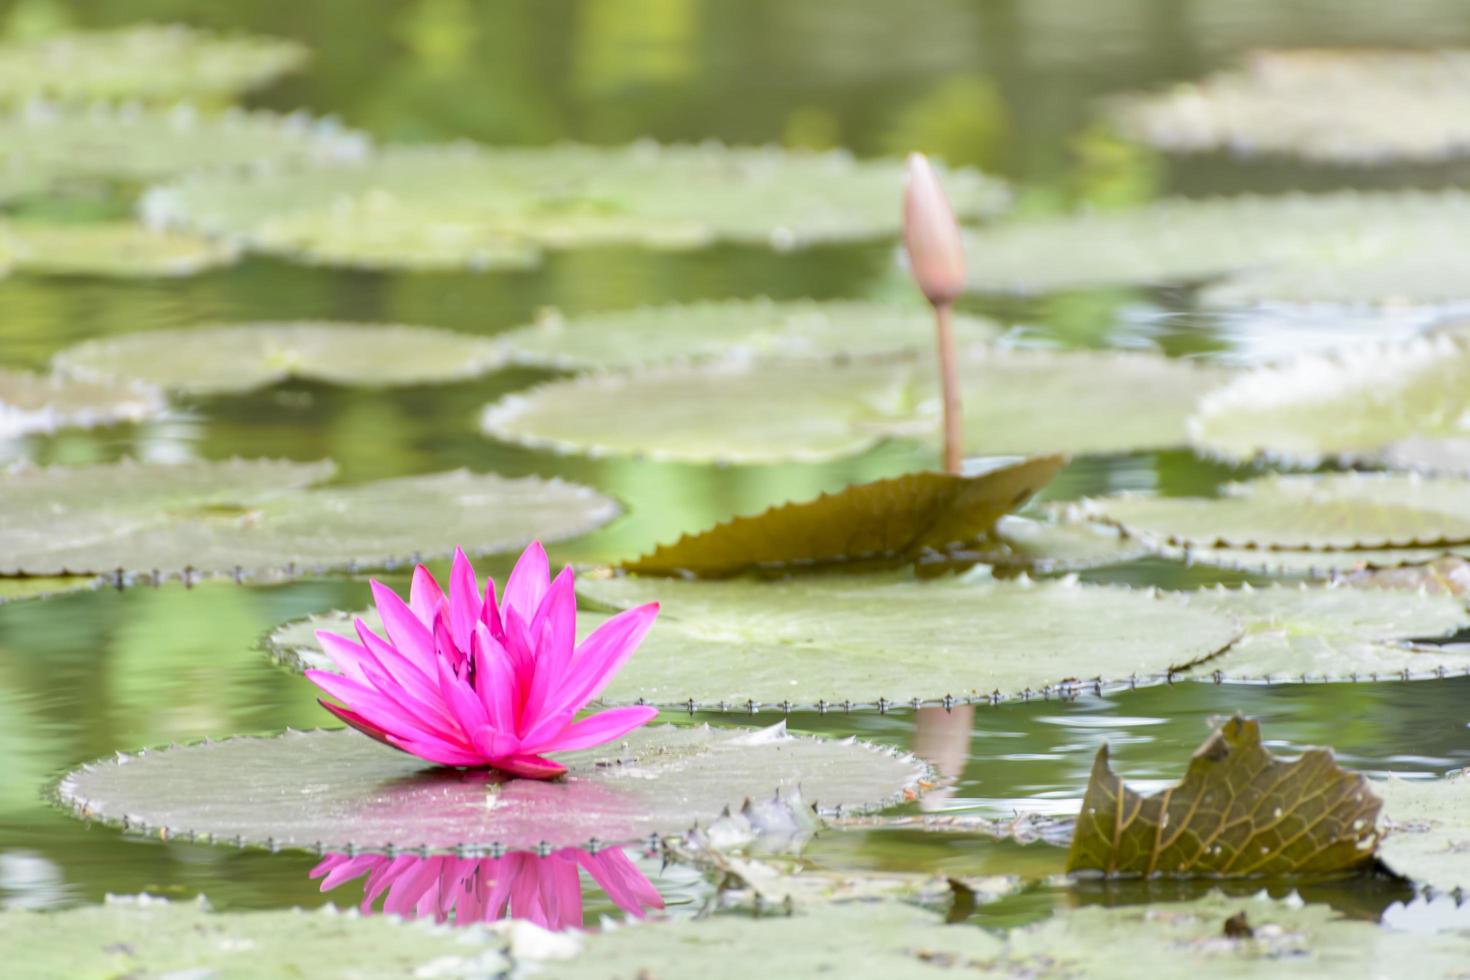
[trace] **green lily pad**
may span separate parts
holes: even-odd
[[[245,243],[255,249],[319,262],[392,267],[526,265],[538,249],[613,244],[669,249],[697,248],[724,241],[788,248],[827,242],[862,241],[898,232],[902,165],[892,161],[857,161],[845,154],[703,145],[603,147],[565,144],[547,148],[395,147],[353,166],[199,176],[150,194],[148,211],[155,219]],[[1002,185],[971,170],[948,172],[945,184],[958,214],[967,218],[993,213],[1007,203]],[[424,230],[393,247],[394,236],[416,227]]]
[[[1004,568],[1020,568],[1039,574],[1073,572],[1132,561],[1153,553],[1146,546],[1121,534],[1116,528],[1092,523],[1057,520],[1039,520],[1007,514],[998,521],[989,538],[972,549],[958,551],[954,556]]]
[[[773,795],[794,809],[817,804],[820,813],[876,808],[916,794],[929,771],[916,758],[856,742],[790,736],[779,725],[756,731],[656,726],[637,729],[619,743],[561,755],[570,773],[556,782],[504,778],[490,772],[444,769],[386,747],[351,730],[292,733],[269,738],[240,738],[147,752],[92,764],[63,777],[57,791],[62,803],[89,819],[122,825],[135,832],[208,839],[215,842],[324,851],[414,851],[460,853],[607,846],[684,833],[750,798],[768,801]]]
[[[1161,201],[1132,210],[1105,211],[1011,223],[969,234],[965,244],[972,291],[1030,294],[1115,285],[1159,285],[1213,282],[1200,297],[1207,306],[1237,306],[1261,302],[1406,303],[1438,304],[1464,300],[1470,292],[1455,258],[1470,240],[1470,195],[1459,191],[1430,192],[1408,191]]]
[[[561,380],[508,396],[485,409],[481,427],[496,438],[529,446],[592,455],[628,455],[693,462],[821,461],[862,452],[885,438],[938,439],[940,410],[937,373],[932,364],[859,361],[846,364],[729,360],[690,366],[677,364]],[[1176,446],[1186,441],[1185,420],[1201,394],[1230,376],[1223,370],[1155,356],[1088,351],[1054,352],[971,348],[959,360],[968,452],[975,454],[1107,453]]]
[[[1081,512],[1092,519],[1115,525],[1131,536],[1177,546],[1211,548],[1229,547],[1307,551],[1426,548],[1470,543],[1470,479],[1383,473],[1333,473],[1318,475],[1269,476],[1247,482],[1227,484],[1218,498],[1166,498],[1127,494],[1085,501]]]
[[[45,598],[77,591],[90,591],[100,587],[105,580],[95,576],[39,576],[41,577],[0,578],[0,605],[11,602]]]
[[[1470,434],[1465,424],[1470,411],[1470,339],[1442,333],[1401,343],[1362,345],[1320,355],[1308,355],[1278,365],[1254,369],[1204,397],[1190,422],[1191,436],[1200,447],[1230,458],[1266,457],[1311,466],[1325,459],[1374,462],[1390,448],[1404,464],[1413,450],[1423,469],[1470,470],[1462,450],[1460,459],[1435,440],[1465,441]]]
[[[1384,799],[1385,831],[1380,851],[1383,860],[1395,871],[1421,884],[1448,891],[1470,889],[1470,770],[1463,770],[1439,779],[1391,779],[1373,783],[1374,790]]]
[[[0,44],[0,101],[24,102],[39,98],[84,102],[130,101],[173,102],[184,99],[224,100],[262,86],[302,66],[309,56],[306,48],[297,42],[267,37],[219,35],[180,24],[160,25],[147,24],[112,30],[88,31]]]
[[[137,184],[204,169],[236,168],[251,164],[298,165],[311,161],[359,159],[366,151],[365,138],[330,123],[299,116],[282,117],[263,112],[228,111],[222,114],[205,114],[184,106],[167,109],[100,106],[61,107],[42,103],[0,117],[0,173],[11,172],[17,176],[0,184],[14,194],[64,191],[77,184]]]
[[[1448,555],[1420,564],[1381,568],[1360,569],[1343,575],[1340,581],[1353,588],[1371,590],[1407,590],[1431,595],[1470,596],[1470,561],[1456,555]]]
[[[1262,745],[1259,722],[1237,716],[1222,724],[1193,755],[1186,776],[1177,784],[1145,798],[1127,787],[1111,768],[1107,743],[1099,748],[1077,820],[1066,869],[1070,872],[1094,871],[1109,875],[1197,875],[1239,877],[1340,872],[1362,868],[1373,862],[1378,838],[1376,822],[1381,803],[1361,774],[1341,770],[1328,749],[1311,749],[1290,763],[1276,758]]]
[[[209,977],[219,980],[322,975],[325,963],[333,975],[366,978],[422,976],[474,978],[498,975],[509,967],[501,937],[482,927],[461,928],[393,917],[369,918],[327,906],[317,910],[213,912],[204,901],[175,902],[143,895],[134,897],[109,896],[104,903],[57,911],[34,911],[16,908],[0,912],[0,955],[16,975],[86,977]]]
[[[1375,165],[1397,162],[1433,162],[1470,153],[1470,100],[1465,96],[1470,79],[1470,52],[1450,50],[1405,51],[1379,50],[1284,49],[1253,51],[1243,66],[1214,74],[1200,82],[1183,83],[1161,93],[1121,98],[1110,113],[1124,135],[1169,152],[1223,151],[1237,157],[1294,156],[1322,164]]]
[[[458,380],[477,376],[502,365],[505,356],[495,342],[446,330],[409,326],[316,322],[284,322],[208,326],[144,332],[88,341],[60,352],[53,361],[56,370],[76,376],[138,380],[175,392],[198,395],[240,392],[273,384],[293,376],[342,384],[369,385],[399,385]]]
[[[76,379],[0,368],[0,439],[36,432],[48,432],[67,427],[89,427],[142,421],[160,414],[166,406],[161,392],[149,386],[130,382]]]
[[[712,301],[565,317],[552,311],[537,323],[500,335],[517,363],[566,370],[639,368],[658,363],[745,354],[765,358],[830,358],[928,352],[934,345],[934,315],[929,308],[856,301],[775,301],[759,299]],[[992,322],[962,315],[955,318],[956,341],[963,346],[993,339],[1000,331]]]
[[[1463,601],[1451,595],[1425,595],[1404,591],[1363,591],[1342,587],[1304,585],[1202,590],[1188,594],[1192,605],[1235,617],[1244,625],[1244,635],[1221,656],[1191,670],[1193,676],[1220,681],[1267,681],[1431,678],[1470,671],[1470,653],[1423,642],[1447,637],[1470,625]]]
[[[0,477],[0,508],[8,517],[0,532],[0,575],[127,571],[148,574],[232,574],[253,577],[307,570],[377,566],[421,556],[449,555],[456,546],[480,553],[516,550],[535,538],[551,540],[574,536],[601,525],[617,513],[616,504],[589,489],[557,480],[517,479],[458,471],[341,487],[304,489],[332,474],[332,464],[234,460],[229,462],[170,465],[123,463],[73,467],[15,469]]]
[[[1001,516],[1020,506],[1042,489],[1066,463],[1065,457],[1045,455],[969,477],[928,471],[854,485],[809,501],[780,505],[757,515],[737,517],[622,564],[624,570],[644,574],[722,577],[753,569],[804,568],[846,562],[901,564],[916,559],[921,551],[972,542],[992,528]]]
[[[0,235],[8,238],[13,272],[46,275],[141,277],[187,276],[236,261],[239,252],[227,244],[177,232],[154,230],[129,222],[73,223],[48,223],[36,221],[17,221],[0,225]]]
[[[1144,542],[1155,554],[1184,561],[1194,565],[1205,565],[1258,574],[1316,579],[1335,579],[1360,572],[1415,567],[1447,556],[1470,555],[1470,546],[1339,551],[1246,548],[1178,547],[1151,541]]]

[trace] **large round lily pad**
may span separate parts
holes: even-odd
[[[1283,49],[1252,52],[1242,67],[1220,72],[1199,82],[1183,83],[1161,93],[1119,99],[1111,114],[1126,135],[1171,152],[1222,151],[1236,156],[1291,155],[1318,162],[1367,166],[1399,161],[1427,162],[1465,155],[1470,148],[1470,52],[1459,50],[1394,51],[1378,50]]]
[[[57,911],[33,911],[15,908],[0,912],[0,953],[11,975],[31,977],[207,977],[213,980],[248,980],[259,977],[322,976],[377,978],[424,976],[471,979],[500,975],[509,965],[501,938],[482,928],[456,928],[427,921],[407,922],[396,917],[370,918],[328,906],[317,910],[213,912],[203,900],[185,903],[146,896],[108,898],[104,903]]]
[[[1310,354],[1277,366],[1257,368],[1205,396],[1190,424],[1192,438],[1203,448],[1233,458],[1270,457],[1310,466],[1326,458],[1371,461],[1397,446],[1401,456],[1405,440],[1470,440],[1470,340],[1450,333],[1391,344],[1368,344],[1325,354]],[[1422,469],[1463,470],[1469,468],[1452,454],[1426,447],[1419,459]]]
[[[1386,832],[1380,846],[1380,856],[1390,868],[1420,884],[1447,891],[1470,890],[1470,770],[1453,773],[1441,779],[1408,779],[1396,778],[1374,783],[1374,789],[1383,799]]]
[[[79,102],[131,101],[174,102],[181,99],[224,99],[251,90],[301,66],[307,60],[307,49],[297,42],[267,37],[219,35],[180,24],[160,25],[146,24],[111,30],[76,32],[0,45],[0,101],[23,102],[40,97]]]
[[[285,734],[270,738],[241,738],[145,752],[89,765],[62,778],[59,799],[83,816],[145,832],[210,839],[224,843],[332,851],[416,849],[456,853],[605,846],[682,833],[750,800],[782,798],[792,807],[816,805],[821,813],[876,808],[918,793],[928,768],[917,759],[857,742],[789,736],[779,724],[769,729],[732,731],[697,727],[652,726],[635,730],[621,742],[560,756],[569,774],[556,782],[504,778],[493,773],[436,768],[349,730]]]
[[[58,353],[53,364],[60,371],[78,376],[138,380],[175,392],[197,395],[240,392],[297,376],[342,384],[375,385],[417,384],[470,378],[498,367],[505,359],[498,345],[478,337],[426,327],[326,322],[284,322],[209,326],[145,332],[87,341]]]
[[[458,471],[349,486],[305,489],[331,475],[332,464],[234,460],[229,462],[158,465],[127,462],[78,467],[18,468],[0,476],[0,575],[127,571],[171,575],[186,571],[258,576],[281,572],[382,565],[419,556],[449,555],[456,546],[482,553],[516,550],[535,538],[550,540],[574,536],[601,525],[618,513],[616,504],[590,489],[556,480],[516,479]]]
[[[968,234],[966,248],[970,288],[975,291],[1033,293],[1111,285],[1188,284],[1215,281],[1201,296],[1206,305],[1233,306],[1266,301],[1360,303],[1445,303],[1466,299],[1470,292],[1457,259],[1470,239],[1470,195],[1459,191],[1428,192],[1408,191],[1162,201],[1131,210],[1097,212],[1012,223]]]
[[[158,415],[166,404],[157,388],[136,383],[104,380],[88,380],[39,375],[28,372],[0,369],[0,438],[11,438],[31,432],[47,432],[66,427],[89,427],[139,421]]]
[[[231,245],[180,232],[153,230],[128,221],[60,223],[31,220],[0,224],[0,237],[6,238],[13,272],[30,274],[129,277],[187,276],[233,262],[239,254]]]
[[[767,358],[830,358],[926,352],[934,345],[934,316],[930,309],[860,301],[775,301],[759,299],[712,301],[564,317],[556,312],[546,315],[539,322],[501,335],[513,359],[522,364],[570,370],[635,368],[666,361],[713,358],[737,353]],[[999,332],[994,323],[963,315],[955,318],[955,337],[962,346],[991,339]]]
[[[1085,501],[1083,514],[1121,528],[1126,534],[1169,545],[1293,550],[1352,551],[1362,549],[1428,548],[1470,543],[1470,479],[1383,473],[1337,473],[1318,475],[1269,476],[1247,482],[1227,484],[1218,498],[1167,498],[1128,494]]]
[[[240,167],[249,164],[291,165],[324,160],[359,159],[367,150],[365,138],[330,123],[303,116],[282,117],[267,113],[233,110],[220,114],[205,114],[186,107],[156,109],[94,105],[74,107],[34,104],[0,119],[0,172],[16,175],[8,180],[0,179],[0,190],[9,189],[12,196],[45,190],[64,191],[76,184],[146,182],[203,169]]]
[[[539,249],[605,244],[633,244],[656,248],[692,248],[727,241],[786,247],[877,238],[898,232],[901,165],[893,161],[858,161],[845,154],[701,145],[662,146],[642,143],[615,148],[563,144],[547,148],[403,147],[386,150],[355,166],[205,176],[186,180],[151,194],[147,212],[157,219],[241,241],[256,249],[320,262],[391,267],[525,265]],[[1001,185],[969,170],[946,174],[949,196],[962,217],[992,213],[1006,203]]]
[[[677,364],[561,380],[509,396],[487,408],[481,424],[494,437],[531,446],[592,455],[635,455],[694,462],[763,462],[823,460],[860,452],[887,438],[938,439],[940,408],[937,373],[930,361],[904,362],[803,363],[726,360],[694,366]],[[1185,421],[1200,395],[1230,376],[1221,369],[1139,354],[1005,350],[980,347],[964,351],[959,362],[968,451],[975,454],[1032,453],[1106,453],[1175,446],[1186,441]]]

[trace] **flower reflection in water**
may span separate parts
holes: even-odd
[[[474,858],[328,854],[311,872],[311,878],[323,878],[321,891],[328,891],[366,875],[361,911],[371,914],[379,897],[385,895],[381,911],[407,918],[432,917],[439,922],[453,921],[460,925],[510,918],[524,919],[551,930],[583,927],[581,869],[585,869],[618,907],[639,918],[648,909],[661,909],[664,903],[657,890],[622,850],[613,848],[595,854],[569,847],[544,857],[528,852],[513,852],[497,858]]]

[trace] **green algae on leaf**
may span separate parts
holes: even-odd
[[[1217,73],[1199,82],[1181,83],[1163,92],[1116,99],[1110,114],[1125,135],[1170,152],[1222,151],[1238,157],[1294,156],[1318,163],[1368,166],[1399,162],[1431,162],[1470,154],[1470,96],[1470,52],[1454,50],[1395,51],[1391,50],[1270,49],[1251,52],[1242,66]]]
[[[1379,849],[1380,856],[1390,868],[1420,884],[1447,891],[1470,890],[1470,770],[1462,770],[1437,779],[1411,779],[1395,778],[1373,782],[1374,789],[1384,800],[1384,834]]]
[[[318,262],[396,267],[526,266],[539,249],[621,244],[663,249],[689,249],[730,242],[789,248],[828,242],[863,241],[895,234],[899,215],[893,203],[901,185],[901,166],[895,161],[859,161],[846,154],[762,148],[637,143],[623,148],[565,144],[545,148],[394,147],[349,166],[199,176],[151,193],[146,210],[156,220],[236,240],[254,249]],[[958,209],[967,218],[990,214],[1006,205],[1002,185],[970,170],[955,170],[947,178]],[[415,224],[441,239],[424,255],[423,235],[409,237],[394,248],[393,237]]]
[[[1237,716],[1223,723],[1195,753],[1181,783],[1146,798],[1129,789],[1111,769],[1107,744],[1099,749],[1078,818],[1068,859],[1068,870],[1144,876],[1167,875],[1262,876],[1274,874],[1329,873],[1362,868],[1373,860],[1378,834],[1375,825],[1381,802],[1362,775],[1338,768],[1329,749],[1312,749],[1290,763],[1276,758],[1262,745],[1259,722]]]
[[[221,35],[180,24],[143,24],[118,29],[78,32],[0,44],[0,102],[22,103],[38,98],[83,102],[137,101],[171,103],[182,99],[225,100],[264,85],[302,66],[309,56],[305,47],[295,41],[246,35]]]
[[[0,439],[12,438],[29,433],[48,432],[67,427],[91,427],[146,420],[161,413],[166,405],[157,388],[132,382],[77,379],[0,368]]]
[[[1436,304],[1465,300],[1470,293],[1457,259],[1470,239],[1470,193],[1404,191],[1164,200],[1130,210],[1090,212],[1009,223],[970,233],[966,243],[971,291],[1031,294],[1114,285],[1171,285],[1209,283],[1200,299],[1206,306],[1238,306],[1266,302],[1373,304],[1407,303]]]
[[[462,928],[389,916],[370,918],[337,909],[213,912],[202,898],[192,902],[172,902],[146,895],[121,897],[109,895],[103,903],[47,912],[14,907],[0,912],[0,955],[13,975],[39,977],[202,977],[236,980],[266,976],[321,976],[326,968],[332,975],[358,977],[431,976],[466,979],[500,975],[510,965],[503,952],[505,941],[487,928]]]
[[[24,274],[139,278],[187,276],[236,261],[239,252],[228,244],[178,232],[151,229],[128,221],[90,222],[43,222],[30,219],[0,223],[0,237],[7,238],[13,272]]]
[[[449,555],[457,545],[478,554],[514,550],[534,539],[557,540],[593,530],[616,515],[618,505],[590,489],[556,480],[518,479],[460,471],[306,490],[332,474],[332,464],[236,460],[165,465],[126,462],[74,467],[18,467],[0,476],[0,508],[8,518],[0,533],[0,575],[125,571],[147,575],[232,574],[252,577],[330,568],[374,567],[424,556]]]
[[[902,564],[917,558],[921,552],[971,543],[990,530],[1001,516],[1022,505],[1049,483],[1067,460],[1055,455],[1034,458],[971,476],[932,472],[916,473],[851,486],[812,500],[775,506],[758,515],[738,517],[659,547],[649,554],[622,563],[622,569],[643,574],[722,577],[753,569],[805,568],[847,562]]]
[[[764,299],[726,300],[640,308],[567,317],[552,311],[537,322],[499,336],[517,363],[572,371],[638,368],[661,362],[716,358],[738,353],[764,358],[825,359],[924,352],[934,345],[932,312],[922,307],[858,301],[775,301]],[[995,338],[999,328],[991,322],[961,315],[955,319],[957,342],[965,346]]]
[[[324,322],[264,322],[150,331],[87,341],[59,352],[52,363],[59,372],[82,377],[138,380],[183,394],[200,395],[242,392],[297,376],[344,385],[404,385],[467,379],[494,369],[504,363],[504,353],[493,341],[441,329],[409,326]]]
[[[437,768],[349,730],[287,733],[269,738],[241,738],[164,749],[93,763],[63,777],[57,791],[62,802],[82,816],[144,832],[234,844],[329,851],[411,849],[458,854],[571,847],[597,848],[681,834],[718,818],[727,807],[738,810],[746,799],[779,800],[788,808],[818,807],[818,812],[860,811],[914,797],[930,773],[916,758],[858,742],[791,736],[779,725],[757,731],[664,726],[638,728],[618,743],[560,755],[569,775],[557,781],[507,779],[493,772]]]
[[[698,462],[766,463],[786,461],[821,461],[859,453],[888,438],[938,441],[940,406],[935,370],[928,361],[856,360],[848,363],[726,360],[693,365],[677,364],[564,379],[506,397],[485,409],[481,425],[488,434],[509,442],[566,452]],[[958,360],[969,454],[1108,453],[1177,446],[1186,442],[1185,421],[1201,394],[1230,376],[1223,370],[1155,356],[1109,352],[1007,350],[981,347],[965,351]]]
[[[1317,475],[1273,475],[1246,482],[1226,484],[1217,498],[1167,498],[1128,494],[1085,500],[1082,515],[1121,528],[1125,534],[1163,545],[1196,548],[1237,548],[1292,551],[1369,551],[1375,549],[1433,549],[1470,543],[1470,479],[1386,473],[1332,473]]]

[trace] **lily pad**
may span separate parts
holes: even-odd
[[[1236,306],[1265,302],[1372,304],[1399,303],[1441,304],[1466,299],[1470,292],[1456,259],[1470,239],[1470,195],[1459,191],[1427,192],[1407,191],[1161,201],[1132,210],[1093,212],[1007,224],[969,234],[965,243],[970,287],[973,291],[1028,294],[1116,285],[1158,285],[1212,283],[1200,297],[1207,306]]]
[[[157,388],[130,382],[74,379],[52,375],[46,376],[0,368],[0,440],[36,432],[48,432],[67,427],[89,427],[141,421],[160,414],[166,405]]]
[[[269,976],[320,976],[326,963],[334,975],[355,977],[432,976],[450,978],[476,978],[497,975],[509,967],[502,939],[485,928],[459,929],[426,921],[410,922],[396,918],[372,919],[328,906],[318,910],[215,912],[202,900],[184,903],[142,895],[134,897],[109,896],[105,903],[57,911],[33,911],[15,908],[0,913],[0,955],[16,975],[86,977],[205,977],[232,980]]]
[[[612,148],[565,144],[547,148],[395,147],[353,166],[196,177],[151,193],[146,209],[155,219],[239,241],[263,251],[328,263],[451,267],[527,263],[538,249],[626,243],[664,249],[697,248],[724,241],[788,248],[827,242],[862,241],[897,233],[899,210],[893,205],[902,183],[902,165],[893,161],[858,161],[841,152],[816,153],[768,148],[734,148],[713,144],[665,146],[642,143]],[[968,218],[993,213],[1007,204],[1002,185],[967,169],[946,175],[946,186],[958,213]],[[391,244],[411,223],[429,231]],[[427,258],[422,253],[425,235],[440,239]]]
[[[565,317],[553,311],[536,323],[501,335],[516,363],[567,370],[637,368],[668,361],[711,359],[735,353],[768,358],[820,359],[925,352],[934,348],[934,314],[927,308],[858,301],[776,301],[757,299],[712,301]],[[999,331],[992,322],[962,315],[954,321],[956,341],[963,346],[993,339]]]
[[[331,123],[300,115],[282,117],[268,113],[231,110],[221,114],[205,114],[186,106],[163,109],[96,105],[72,107],[34,103],[14,113],[0,117],[0,172],[16,175],[0,185],[18,196],[23,192],[63,192],[77,184],[137,184],[203,169],[236,168],[251,164],[290,166],[315,161],[358,159],[368,151],[364,137]]]
[[[1275,576],[1289,576],[1316,579],[1334,579],[1358,573],[1402,568],[1409,569],[1447,556],[1470,555],[1470,546],[1339,551],[1244,548],[1178,547],[1147,542],[1156,554],[1185,561],[1190,564],[1215,566],[1232,570]]]
[[[998,521],[990,536],[972,549],[961,549],[953,553],[954,558],[969,560],[1004,568],[1018,568],[1039,574],[1071,572],[1128,562],[1152,554],[1150,549],[1109,526],[1061,520],[1040,520],[1007,514]]]
[[[1425,441],[1470,438],[1470,339],[1443,333],[1398,343],[1355,346],[1325,354],[1307,355],[1279,365],[1258,368],[1205,395],[1190,423],[1191,436],[1200,447],[1230,458],[1268,457],[1310,467],[1325,459],[1372,462],[1396,444],[1400,463],[1416,443],[1419,468],[1470,471],[1466,460]]]
[[[1463,770],[1438,779],[1391,779],[1373,783],[1374,789],[1383,799],[1386,828],[1379,854],[1390,868],[1420,884],[1447,891],[1470,890],[1470,770]]]
[[[450,554],[456,545],[481,553],[515,550],[534,538],[549,540],[570,537],[601,525],[618,513],[616,504],[587,488],[557,480],[517,479],[460,471],[309,490],[305,488],[330,476],[333,464],[234,460],[229,462],[170,465],[124,463],[52,468],[19,467],[0,477],[0,509],[8,517],[0,532],[0,575],[127,571],[148,574],[227,574],[255,577],[299,570],[382,565],[414,557]]]
[[[774,569],[860,561],[899,564],[915,559],[921,551],[971,542],[991,529],[1002,515],[1024,504],[1050,481],[1066,462],[1065,456],[1044,456],[970,476],[925,472],[858,484],[813,500],[777,506],[757,515],[736,518],[656,549],[652,553],[622,564],[625,570],[645,574],[723,577],[755,568]]]
[[[346,385],[404,385],[472,378],[502,365],[505,356],[494,342],[455,332],[425,327],[327,322],[284,322],[208,326],[144,332],[88,341],[60,352],[52,362],[58,371],[82,377],[138,380],[175,392],[196,395],[242,392],[297,376]]]
[[[131,222],[71,223],[48,223],[37,221],[17,221],[0,225],[0,235],[9,240],[10,259],[14,272],[46,275],[142,277],[188,276],[235,261],[239,254],[232,246],[183,233],[153,230]]]
[[[1450,636],[1470,625],[1463,601],[1451,596],[1399,591],[1366,592],[1339,586],[1304,585],[1204,590],[1189,593],[1191,604],[1235,617],[1244,625],[1244,635],[1224,654],[1190,672],[1201,679],[1244,681],[1338,680],[1431,678],[1470,671],[1470,653],[1426,642]]]
[[[1171,545],[1208,548],[1230,547],[1305,551],[1429,548],[1470,543],[1470,479],[1383,473],[1333,473],[1318,475],[1269,476],[1243,483],[1226,484],[1218,498],[1169,498],[1127,494],[1085,501],[1082,512],[1092,519],[1119,526],[1127,535]]]
[[[1449,555],[1421,564],[1381,568],[1360,569],[1342,576],[1343,584],[1357,589],[1374,590],[1407,590],[1431,595],[1470,596],[1470,563],[1464,557]]]
[[[630,455],[693,462],[821,461],[862,452],[885,438],[938,439],[940,408],[936,370],[932,364],[861,361],[845,364],[730,360],[698,365],[672,365],[561,380],[508,396],[486,409],[481,424],[489,435],[523,445],[591,455]],[[1038,453],[1111,453],[1179,445],[1186,441],[1184,423],[1200,395],[1230,375],[1221,369],[1147,355],[1079,351],[1055,352],[972,348],[959,359],[968,451],[973,454]]]
[[[816,804],[822,812],[880,807],[916,794],[929,771],[919,759],[860,743],[791,736],[780,725],[758,731],[658,726],[636,729],[622,742],[560,756],[570,773],[556,782],[504,778],[491,772],[435,768],[348,730],[285,734],[270,738],[241,738],[145,752],[89,765],[62,778],[58,797],[80,815],[146,833],[202,838],[224,843],[332,851],[414,850],[460,853],[609,846],[683,833],[750,799],[782,798],[792,806]]]
[[[130,101],[173,102],[183,99],[224,100],[262,86],[306,63],[308,50],[297,42],[274,38],[240,35],[220,35],[179,24],[161,25],[144,24],[120,29],[79,32],[0,44],[0,101],[24,102],[39,98],[84,102]]]
[[[1290,763],[1273,757],[1262,745],[1259,722],[1236,716],[1219,727],[1195,753],[1182,782],[1147,798],[1127,788],[1111,768],[1107,744],[1099,749],[1078,818],[1068,858],[1068,871],[1097,871],[1109,875],[1215,875],[1236,877],[1337,872],[1361,868],[1372,862],[1377,844],[1376,820],[1382,801],[1372,793],[1364,776],[1338,768],[1329,749],[1311,749]]]
[[[1293,156],[1320,163],[1375,165],[1396,162],[1431,162],[1470,154],[1470,98],[1470,52],[1451,50],[1400,51],[1382,50],[1281,49],[1252,52],[1243,66],[1215,74],[1200,82],[1182,83],[1162,93],[1118,99],[1111,114],[1125,135],[1169,152],[1223,151],[1242,158],[1262,155]]]
[[[42,577],[0,578],[0,605],[11,602],[45,598],[77,591],[89,591],[102,587],[104,579],[94,576],[63,576],[51,577]]]

